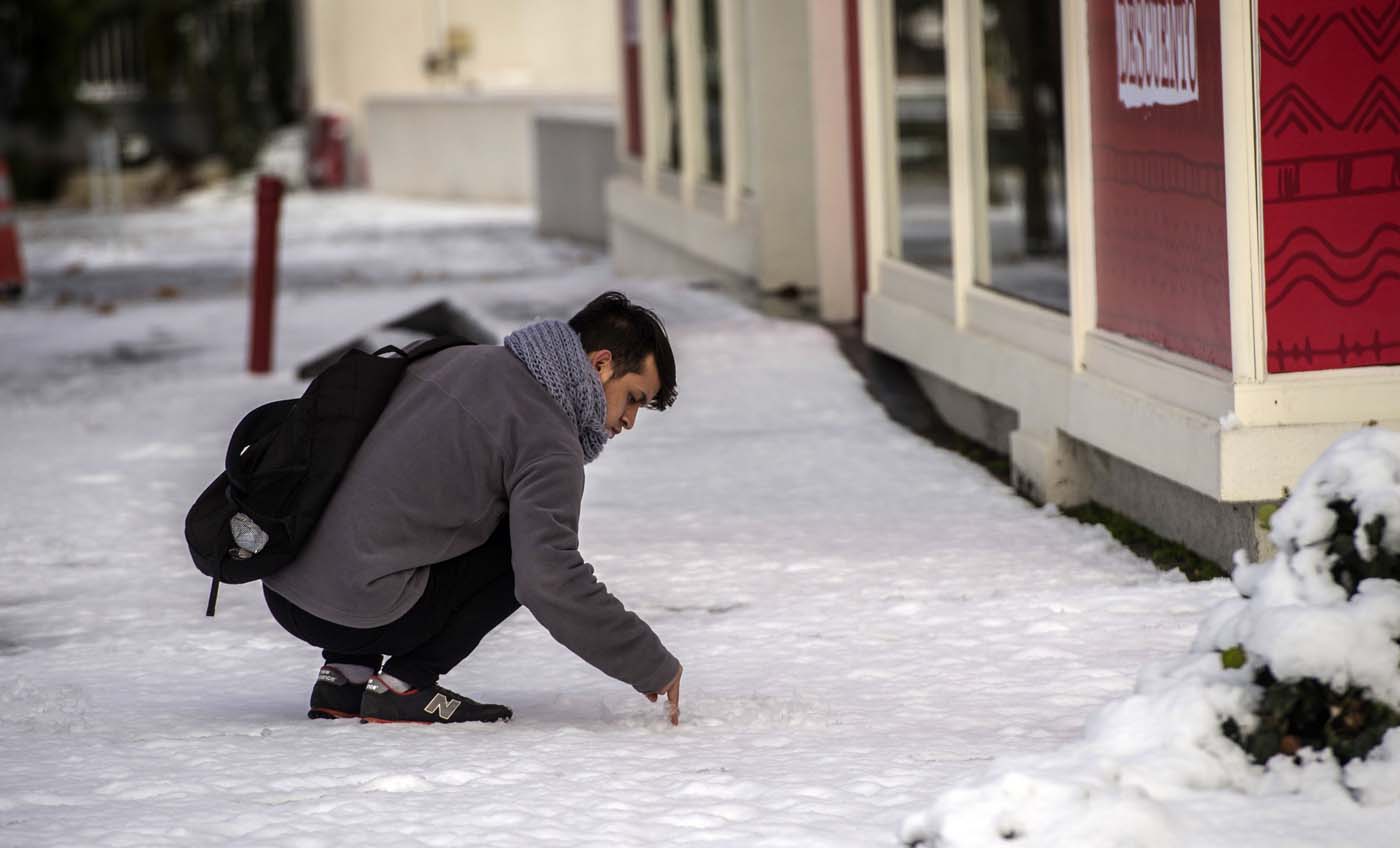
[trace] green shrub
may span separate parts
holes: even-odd
[[[1225,735],[1245,749],[1253,760],[1262,765],[1275,755],[1296,756],[1301,749],[1330,750],[1340,764],[1364,757],[1380,743],[1388,730],[1400,725],[1400,713],[1371,697],[1366,690],[1353,686],[1340,693],[1318,679],[1278,680],[1267,665],[1257,670],[1253,682],[1263,690],[1257,711],[1258,725],[1246,734],[1234,719],[1227,719],[1221,727]],[[1337,518],[1327,542],[1331,576],[1346,592],[1348,598],[1354,597],[1361,582],[1367,579],[1400,580],[1400,556],[1382,546],[1386,521],[1379,515],[1362,529],[1372,551],[1370,560],[1356,544],[1356,532],[1360,524],[1353,501],[1333,500],[1327,505]],[[1241,645],[1222,652],[1221,661],[1224,668],[1243,668],[1249,659]]]

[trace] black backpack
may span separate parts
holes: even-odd
[[[372,354],[352,348],[313,380],[300,398],[266,403],[246,415],[235,428],[226,453],[225,469],[194,502],[186,517],[185,535],[195,566],[212,580],[206,615],[214,615],[219,583],[241,584],[268,576],[293,560],[309,537],[354,456],[382,412],[410,363],[449,347],[473,343],[458,337],[438,337],[413,346],[406,352],[390,345]],[[243,534],[236,542],[233,527],[235,520]]]

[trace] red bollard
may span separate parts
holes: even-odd
[[[25,283],[25,275],[19,249],[18,232],[13,205],[11,187],[7,163],[0,158],[0,300],[16,298],[21,294]]]
[[[253,275],[249,359],[249,372],[256,374],[265,374],[271,370],[273,321],[276,290],[278,227],[284,183],[276,176],[262,175],[258,178],[256,192],[256,238]]]

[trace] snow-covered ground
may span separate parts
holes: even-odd
[[[1051,756],[1080,737],[1091,714],[1132,691],[1139,670],[1152,660],[1186,653],[1207,610],[1236,594],[1226,581],[1198,585],[1158,572],[1095,529],[1028,505],[977,467],[891,424],[822,328],[766,318],[679,279],[617,280],[603,262],[519,234],[529,219],[517,211],[302,194],[288,203],[283,261],[311,276],[355,266],[388,270],[376,286],[291,286],[278,303],[276,376],[244,375],[247,302],[210,284],[198,298],[120,300],[112,312],[37,302],[0,310],[0,663],[0,845],[640,845],[833,846],[893,844],[901,820],[1009,757]],[[573,658],[521,610],[444,682],[460,692],[513,706],[516,720],[504,726],[384,727],[303,718],[319,655],[277,628],[255,587],[226,587],[216,619],[202,617],[207,585],[189,562],[181,531],[184,509],[218,469],[230,427],[252,405],[301,392],[292,367],[375,324],[443,296],[501,332],[537,317],[561,317],[607,287],[619,287],[664,315],[677,348],[681,396],[672,411],[648,414],[589,467],[582,549],[612,590],[649,621],[685,665],[681,727],[669,727],[660,708]],[[1392,845],[1400,808],[1358,806],[1346,798],[1196,791],[1168,800],[1131,845]],[[27,262],[55,273],[78,261],[90,287],[131,267],[231,268],[247,250],[246,204],[218,199],[128,217],[119,243],[83,235],[80,223],[25,222]],[[376,238],[341,238],[370,218]]]
[[[596,252],[563,242],[535,239],[531,209],[519,207],[497,207],[400,200],[350,192],[332,195],[288,193],[283,204],[281,227],[284,249],[280,259],[280,286],[289,289],[413,284],[431,280],[499,279],[562,270],[594,257]],[[251,245],[254,211],[249,182],[240,181],[237,190],[214,188],[189,195],[171,206],[110,218],[63,210],[24,216],[21,225],[24,261],[31,280],[31,301],[75,300],[102,303],[153,296],[228,295],[246,288],[252,263]]]

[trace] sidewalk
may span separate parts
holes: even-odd
[[[291,193],[285,197],[281,226],[280,285],[288,291],[330,287],[399,286],[446,278],[483,280],[562,270],[597,258],[593,248],[535,238],[531,209],[395,199],[348,191],[327,194]],[[110,303],[155,297],[227,296],[246,289],[252,262],[253,198],[216,187],[186,196],[174,205],[130,212],[117,219],[66,210],[23,215],[20,230],[30,284],[29,301],[81,300]]]
[[[407,285],[293,290],[278,303],[277,375],[259,380],[243,375],[247,301],[235,296],[121,303],[113,314],[36,305],[0,310],[0,537],[0,658],[11,686],[0,692],[0,842],[20,844],[162,844],[797,845],[890,845],[899,820],[1003,755],[1051,751],[1075,738],[1098,705],[1127,693],[1147,660],[1185,651],[1205,611],[1234,592],[1224,581],[1192,585],[1128,554],[1103,531],[1031,506],[974,464],[935,448],[886,419],[823,328],[764,317],[682,280],[615,280],[605,263],[589,261],[540,274],[528,264],[467,283],[446,277]],[[301,392],[289,373],[296,364],[389,317],[443,296],[502,333],[536,317],[564,317],[595,293],[616,285],[666,318],[678,353],[680,399],[672,411],[646,414],[588,470],[581,549],[611,590],[651,623],[686,667],[682,726],[669,728],[660,709],[572,657],[521,610],[444,684],[516,710],[510,725],[437,729],[307,721],[303,716],[319,655],[282,632],[265,612],[257,587],[226,587],[215,620],[202,617],[207,584],[189,563],[180,529],[185,508],[218,467],[230,427],[252,405]],[[1300,826],[1283,806],[1225,796],[1204,810],[1227,845],[1277,845]],[[377,261],[420,262],[388,232]],[[335,215],[306,198],[301,210],[331,228]],[[402,242],[435,249],[435,241],[408,231]],[[1348,822],[1329,821],[1319,833],[1344,836]]]

